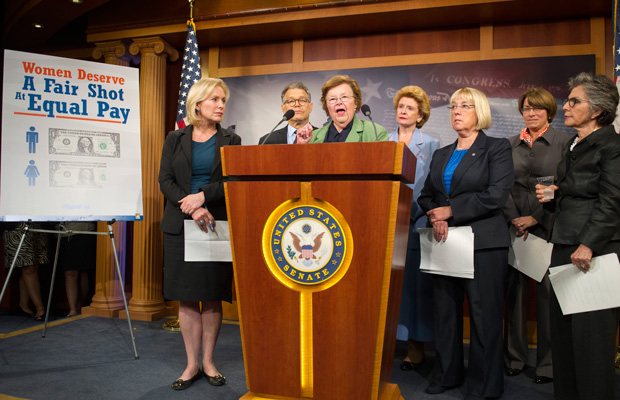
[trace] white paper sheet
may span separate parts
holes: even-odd
[[[550,280],[564,315],[620,307],[620,292],[617,287],[620,277],[620,264],[616,253],[595,257],[591,261],[591,268],[586,274],[572,264],[550,268]]]
[[[540,283],[550,265],[551,255],[553,245],[534,235],[528,235],[527,240],[523,242],[523,237],[515,237],[515,232],[511,229],[512,243],[512,247],[509,253],[509,264],[521,272]]]
[[[225,261],[232,262],[232,254],[230,241],[229,226],[227,221],[216,221],[215,228],[215,232],[205,232],[200,229],[193,220],[184,220],[185,244],[185,261],[191,262],[206,261]]]
[[[421,253],[421,259],[420,270],[424,272],[456,277],[473,279],[474,275],[474,235],[470,226],[464,227],[450,227],[448,233],[448,239],[444,242],[438,242],[434,239],[432,228],[419,228]]]

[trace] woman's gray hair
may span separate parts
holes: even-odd
[[[614,83],[609,77],[600,74],[596,75],[587,72],[583,72],[569,79],[568,83],[570,91],[579,86],[582,87],[589,101],[591,112],[601,111],[601,113],[597,118],[597,122],[599,126],[606,126],[612,124],[616,117],[617,109],[620,97],[618,89]]]

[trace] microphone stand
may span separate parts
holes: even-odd
[[[375,137],[375,141],[378,141],[378,136],[376,126],[371,116],[370,108],[366,105],[365,104],[361,107],[364,114],[364,115],[368,117],[372,123],[374,129]]]
[[[292,118],[295,114],[296,113],[292,110],[288,110],[283,116],[282,118],[270,132],[260,144],[265,144],[268,140],[270,136],[281,123],[287,121]]]

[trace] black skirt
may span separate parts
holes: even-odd
[[[221,301],[232,302],[232,283],[233,275],[232,262],[184,262],[184,235],[183,230],[179,235],[164,233],[164,297],[171,300],[188,301]]]
[[[96,267],[96,257],[97,239],[96,235],[80,234],[61,238],[60,252],[58,258],[58,265],[65,271],[75,270],[80,271],[93,271]]]

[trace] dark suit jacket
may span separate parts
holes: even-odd
[[[620,137],[610,125],[593,132],[575,146],[572,152],[568,151],[558,166],[558,183],[559,189],[556,194],[554,221],[551,242],[571,245],[584,244],[599,254],[611,240],[620,240],[620,220],[618,216],[620,208]]]
[[[288,123],[287,126],[272,132],[267,142],[264,142],[269,134],[263,136],[259,139],[258,143],[259,145],[264,144],[287,144],[287,137]]]
[[[456,168],[451,183],[451,194],[447,194],[443,179],[444,170],[456,147],[457,142],[436,151],[432,157],[430,170],[418,201],[424,212],[443,206],[451,206],[453,215],[448,221],[449,226],[471,226],[474,234],[474,250],[490,248],[508,247],[510,243],[508,228],[502,211],[513,185],[514,175],[511,146],[507,139],[489,137],[481,130],[476,139]]]
[[[530,233],[546,240],[551,230],[551,220],[552,214],[544,210],[536,195],[537,178],[543,176],[553,176],[557,179],[557,167],[567,148],[567,144],[574,139],[574,135],[556,130],[549,127],[545,133],[534,142],[532,147],[520,139],[520,134],[514,136],[509,139],[512,147],[512,155],[515,174],[515,181],[504,211],[509,223],[515,218],[523,216],[531,216],[537,220],[538,224],[528,229]]]
[[[259,145],[266,144],[288,144],[287,137],[288,129],[288,125],[283,128],[279,129],[273,132],[266,143],[264,142],[269,134],[263,136],[259,139],[258,143]],[[312,125],[313,130],[319,129]]]
[[[187,217],[180,209],[178,201],[190,194],[192,154],[192,137],[193,125],[188,125],[187,127],[169,133],[164,144],[159,173],[159,181],[160,189],[167,200],[162,220],[159,228],[167,233],[178,234],[183,230],[183,221]],[[227,219],[224,189],[223,183],[229,178],[223,178],[220,149],[224,146],[241,144],[241,138],[236,134],[226,130],[217,125],[215,157],[211,172],[210,183],[200,188],[205,197],[205,205],[214,218],[220,220]]]

